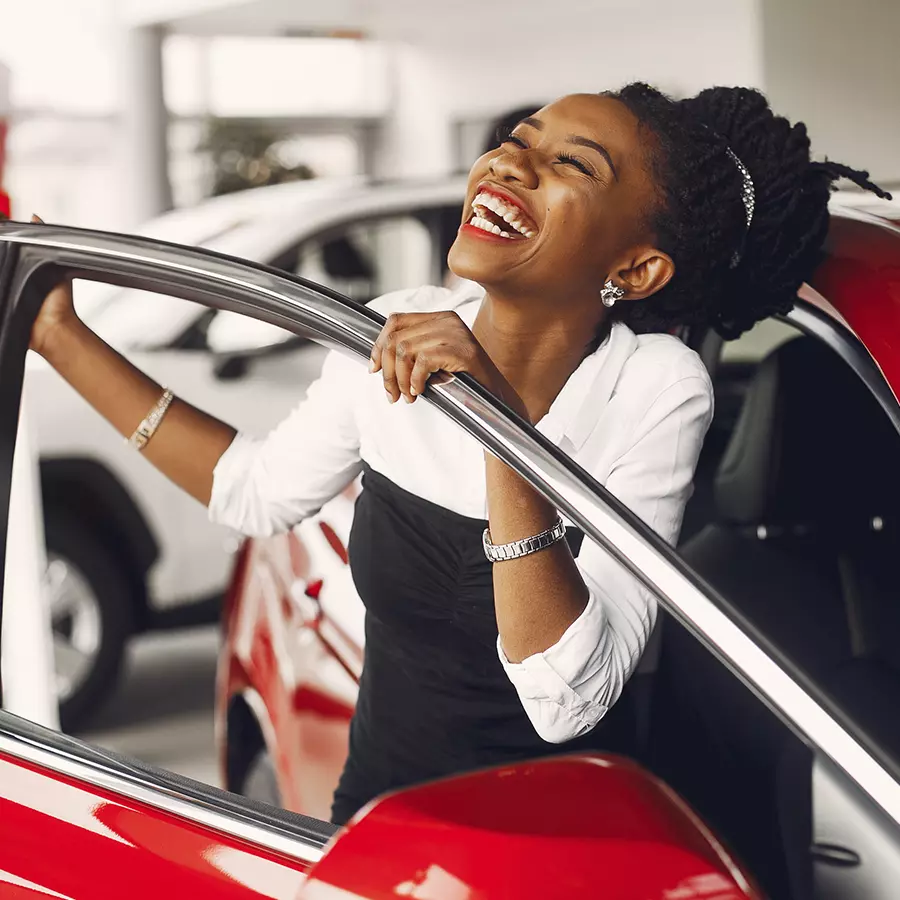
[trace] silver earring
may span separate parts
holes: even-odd
[[[625,295],[625,291],[620,287],[614,284],[611,280],[607,280],[600,293],[601,299],[604,305],[609,308],[613,307],[617,301],[621,300]]]

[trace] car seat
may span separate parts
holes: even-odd
[[[680,549],[684,558],[750,622],[900,757],[900,732],[895,717],[883,715],[884,703],[900,709],[900,605],[891,572],[899,548],[897,518],[900,513],[900,435],[866,385],[834,351],[812,338],[799,337],[769,353],[755,373],[734,431],[714,479],[715,517]],[[739,851],[773,897],[806,898],[811,890],[809,777],[810,757],[801,743],[684,629],[671,620],[666,625],[652,712],[652,744],[662,772]]]

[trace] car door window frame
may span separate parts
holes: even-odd
[[[900,403],[877,364],[861,340],[845,326],[837,322],[821,309],[809,302],[799,301],[794,308],[781,318],[806,334],[823,342],[845,362],[863,382],[875,398],[900,435]]]
[[[707,648],[809,744],[832,759],[900,826],[900,783],[897,769],[832,702],[723,598],[702,581],[661,538],[551,442],[509,410],[466,374],[434,379],[424,396],[533,486],[575,524],[630,571]],[[64,271],[84,277],[169,293],[213,307],[243,313],[366,359],[384,320],[377,313],[328,289],[269,268],[201,250],[136,238],[48,226],[0,225],[0,249],[5,242],[6,273],[16,264],[9,288],[0,295],[0,375],[6,388],[0,407],[0,481],[0,538],[5,549],[11,465],[25,352],[30,325],[50,284]],[[3,715],[3,732],[9,738],[22,728]],[[171,777],[167,797],[177,793],[177,778]]]

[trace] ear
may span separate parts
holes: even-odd
[[[675,264],[669,255],[654,247],[645,247],[632,254],[631,258],[615,271],[615,279],[626,291],[625,300],[638,300],[643,299],[661,290],[671,279],[675,273]]]

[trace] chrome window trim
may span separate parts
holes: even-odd
[[[170,778],[166,773],[141,769],[102,750],[0,711],[0,758],[27,763],[98,789],[161,811],[187,821],[310,866],[321,860],[332,834],[330,828],[302,830],[284,816],[262,813],[237,797],[230,804],[216,792],[191,779]]]
[[[841,357],[866,385],[887,415],[900,434],[900,402],[894,394],[879,366],[861,340],[843,324],[812,304],[798,300],[797,304],[781,318],[801,331],[822,341]]]
[[[698,578],[666,544],[592,478],[532,427],[527,426],[468,376],[449,376],[430,385],[424,396],[524,478],[645,585],[709,649],[809,743],[823,752],[873,799],[895,823],[900,824],[900,786],[894,766],[862,737],[853,736],[854,727],[827,698],[724,600]],[[141,285],[253,316],[366,358],[383,321],[377,314],[328,290],[262,267],[202,251],[122,236],[16,223],[0,227],[0,241],[19,244],[23,284],[45,264],[89,272],[95,281],[105,277],[120,284],[139,279]]]

